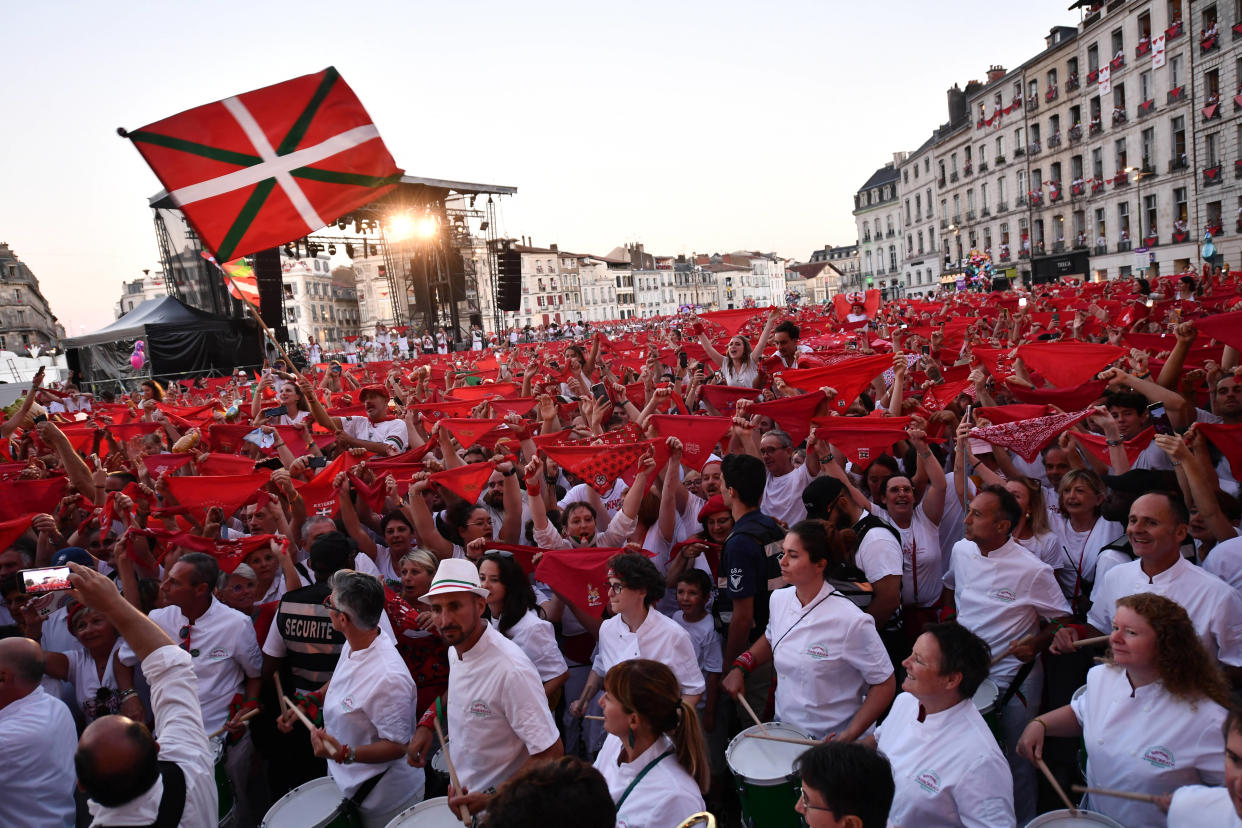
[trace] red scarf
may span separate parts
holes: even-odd
[[[1061,388],[1078,386],[1092,379],[1102,370],[1127,354],[1127,349],[1112,345],[1076,342],[1022,344],[1018,349],[1018,355],[1029,368],[1037,372],[1055,386]]]
[[[1027,462],[1033,462],[1043,448],[1050,443],[1061,433],[1092,414],[1091,408],[1072,413],[1052,415],[1024,420],[1016,421],[980,428],[972,428],[969,435],[984,440],[992,445],[1010,449],[1018,454]]]

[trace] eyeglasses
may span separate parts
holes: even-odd
[[[323,605],[332,612],[336,612],[346,616],[348,618],[350,617],[348,613],[334,604],[331,593],[324,599]]]
[[[833,813],[832,809],[827,807],[812,805],[807,798],[804,788],[800,784],[797,788],[799,795],[799,800],[803,808],[808,811],[821,811]]]
[[[626,587],[622,582],[610,582],[608,585],[609,594],[617,595],[621,593]]]
[[[199,648],[191,648],[191,638],[192,622],[182,627],[179,632],[179,635],[182,640],[180,644],[181,648],[189,653],[193,657],[197,657],[200,653]]]

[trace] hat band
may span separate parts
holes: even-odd
[[[454,584],[463,586],[469,589],[474,588],[480,588],[479,584],[464,580],[450,579],[441,579],[443,580],[434,581],[429,589],[435,589],[443,585],[450,585]]]

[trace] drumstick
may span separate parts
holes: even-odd
[[[441,744],[452,787],[460,795],[462,791],[455,768],[450,756],[447,744],[439,720],[439,715],[434,715],[433,721],[437,737]],[[459,806],[462,822],[467,825],[471,825],[471,818],[467,806],[463,804]]]
[[[239,724],[246,722],[258,715],[260,711],[258,709],[254,709],[247,712],[238,719]],[[207,735],[209,740],[213,739],[225,732],[227,728],[227,724]]]
[[[284,696],[282,683],[279,671],[278,671],[273,674],[282,716],[287,710],[286,701]]]
[[[309,732],[314,732],[316,729],[314,725],[305,714],[302,710],[286,697],[281,696],[287,708],[292,710],[307,728]]]
[[[1018,648],[1027,644],[1032,640],[1033,636],[1032,635],[1013,643],[1003,652],[992,659],[991,666],[995,666],[1006,658],[1014,654]]]
[[[1158,803],[1162,799],[1158,795],[1091,787],[1079,785],[1073,785],[1072,788],[1075,792],[1147,802],[1154,804]]]
[[[746,699],[744,693],[736,696],[737,701],[741,704],[760,729],[762,733],[767,734],[767,730],[765,726],[759,719]]]
[[[1077,808],[1068,797],[1042,758],[1037,758],[1035,761],[1036,765],[1046,778],[1056,793],[1070,811],[1072,816],[1077,816],[1078,812]]]
[[[1076,649],[1107,643],[1112,636],[1106,635],[1093,637],[1077,640],[1073,642],[1072,646]]]
[[[811,739],[781,736],[764,733],[744,733],[745,736],[752,738],[810,746],[814,746],[822,744],[821,742]]]
[[[584,715],[583,718],[588,720],[603,721],[605,717],[597,715]]]

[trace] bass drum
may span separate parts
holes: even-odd
[[[462,824],[459,818],[449,809],[447,797],[440,797],[426,800],[402,811],[387,824],[386,828],[461,828]]]
[[[351,809],[342,808],[344,797],[334,781],[329,777],[323,777],[303,784],[289,791],[271,807],[260,824],[262,828],[363,828]]]

